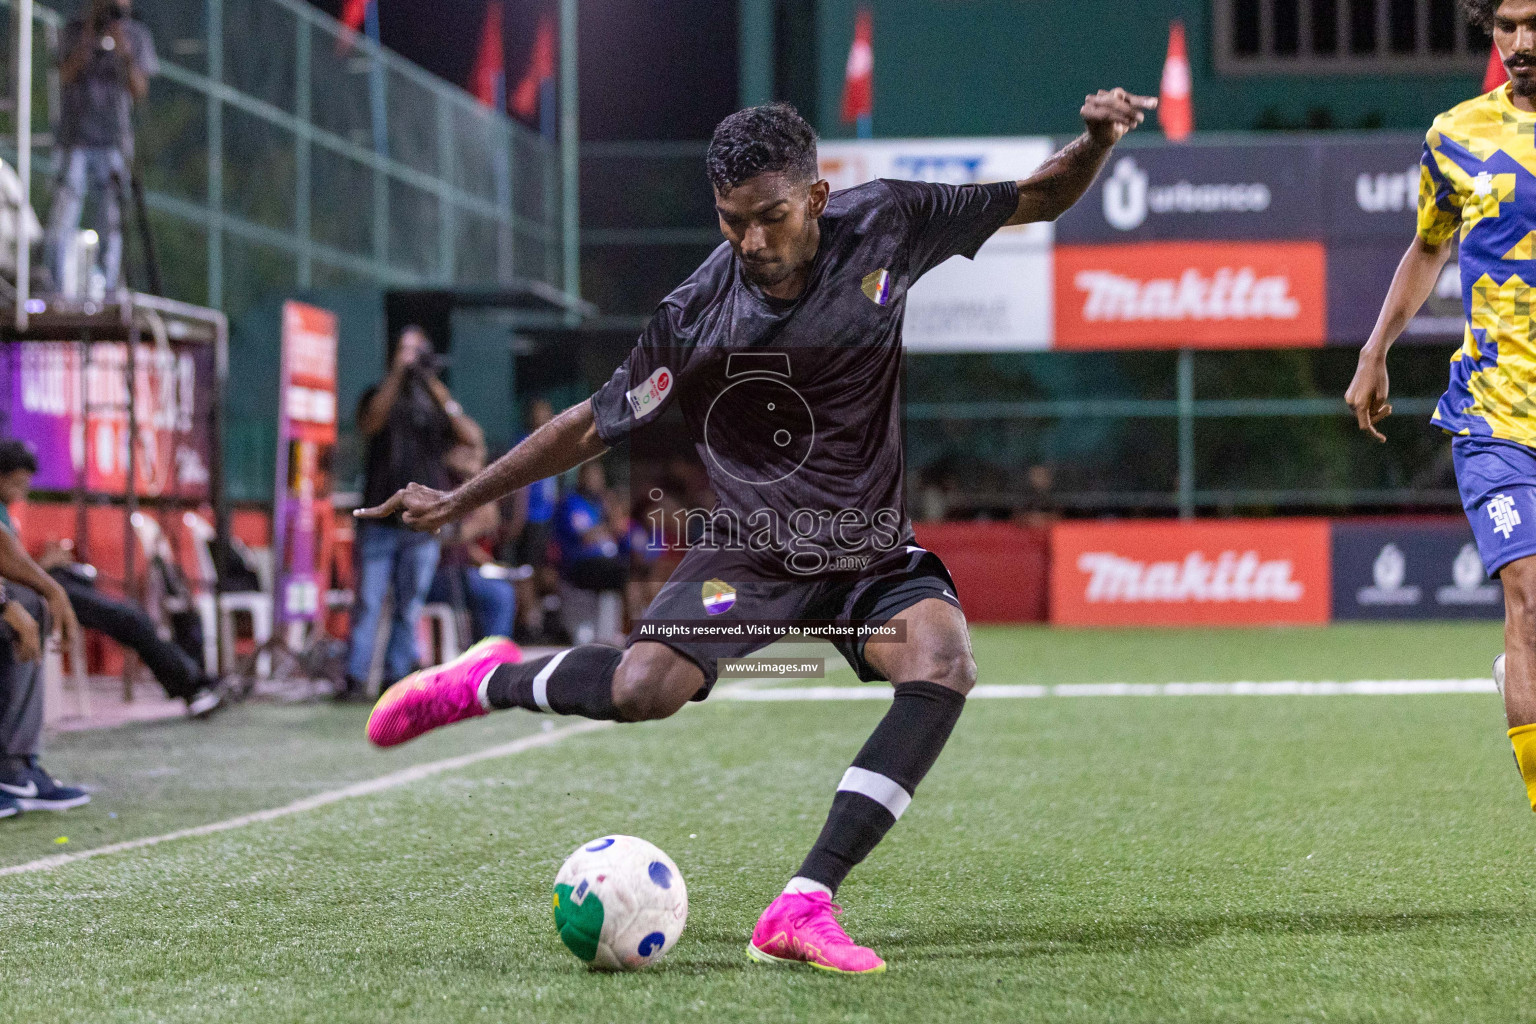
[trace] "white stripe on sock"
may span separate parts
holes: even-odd
[[[895,781],[880,774],[856,767],[850,767],[845,773],[837,790],[859,793],[881,804],[898,820],[911,802],[911,796]]]
[[[802,876],[794,876],[784,888],[783,893],[809,893],[816,892],[825,893],[829,897],[833,895],[831,888],[824,884]]]
[[[556,669],[573,648],[569,648],[553,656],[549,663],[535,676],[532,686],[532,697],[541,710],[547,713],[554,713],[548,701],[547,694],[548,681]]]

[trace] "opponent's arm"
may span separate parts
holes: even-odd
[[[380,505],[353,513],[360,518],[383,519],[399,511],[403,522],[413,529],[430,532],[535,481],[554,476],[604,453],[608,447],[598,435],[591,401],[584,401],[555,417],[470,480],[451,492],[441,492],[414,482]]]
[[[1358,427],[1379,441],[1387,440],[1374,426],[1393,411],[1388,403],[1389,383],[1386,362],[1387,352],[1430,295],[1450,255],[1455,236],[1434,247],[1417,236],[1409,246],[1398,266],[1371,336],[1361,349],[1355,374],[1344,399],[1356,416]]]
[[[1054,155],[1028,178],[1018,182],[1019,199],[1017,211],[1008,222],[1009,226],[1041,221],[1053,221],[1077,202],[1092,184],[1115,144],[1129,131],[1141,124],[1147,112],[1156,108],[1157,98],[1133,95],[1120,87],[1088,96],[1081,112],[1088,129],[1083,134]]]

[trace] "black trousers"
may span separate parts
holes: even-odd
[[[82,584],[67,573],[51,573],[63,587],[82,626],[100,631],[136,653],[172,698],[187,698],[209,682],[201,665],[180,647],[160,638],[154,624],[143,610],[130,602],[110,597]]]

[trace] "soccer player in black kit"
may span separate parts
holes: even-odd
[[[833,638],[861,679],[893,682],[893,703],[838,785],[824,829],[798,871],[756,924],[747,952],[761,962],[796,961],[839,974],[882,972],[884,960],[851,940],[836,921],[832,895],[894,825],[946,742],[976,678],[967,629],[953,582],[939,558],[916,545],[905,511],[900,393],[901,331],[907,291],[924,273],[958,253],[969,258],[1002,226],[1054,220],[1083,196],[1117,141],[1157,103],[1116,89],[1089,95],[1081,111],[1088,130],[1024,180],[962,186],[879,180],[833,194],[818,174],[815,132],[788,104],[739,110],[716,127],[706,159],[724,243],[660,305],[628,359],[590,400],[568,409],[467,483],[446,494],[415,483],[359,517],[399,516],[410,527],[431,531],[531,483],[593,459],[678,404],[719,499],[705,527],[636,627],[626,651],[590,644],[524,663],[511,640],[491,637],[452,662],[404,678],[381,697],[369,720],[368,737],[381,747],[401,743],[438,726],[505,708],[628,722],[665,718],[711,691],[718,658],[744,656],[771,643],[775,635],[706,636],[726,623],[813,621],[851,628],[883,625],[894,636],[866,645],[867,633]]]

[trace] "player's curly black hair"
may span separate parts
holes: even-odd
[[[792,177],[815,181],[818,169],[816,132],[789,103],[777,102],[741,110],[727,117],[716,126],[706,155],[706,171],[712,186],[722,195],[748,179],[767,172],[784,172]]]
[[[1495,15],[1503,0],[1459,0],[1460,5],[1469,20],[1484,30],[1491,32]]]

